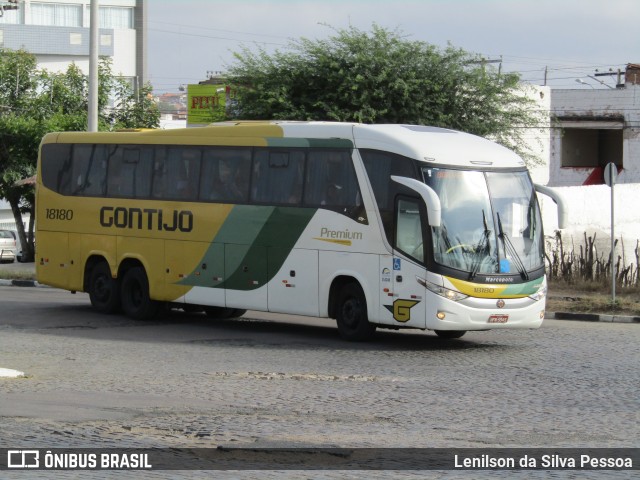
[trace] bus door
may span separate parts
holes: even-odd
[[[393,295],[391,305],[385,306],[392,314],[394,322],[397,326],[405,325],[424,329],[426,320],[425,295],[425,287],[419,284],[416,277],[424,278],[425,274],[424,259],[424,230],[423,220],[425,216],[424,205],[422,201],[416,198],[400,196],[396,199],[395,206],[394,239],[394,254],[392,258],[391,277]]]

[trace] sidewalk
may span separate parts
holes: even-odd
[[[546,312],[545,317],[547,319],[578,321],[603,322],[616,323],[636,323],[640,324],[640,317],[636,316],[612,315],[604,314],[582,313],[558,312]],[[23,263],[15,262],[10,264],[8,263],[0,264],[0,272],[9,272],[22,275],[25,279],[16,280],[4,279],[0,273],[0,286],[9,286],[36,287],[41,285],[35,279],[35,263]]]

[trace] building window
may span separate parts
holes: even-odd
[[[82,34],[80,33],[70,33],[70,45],[82,45]]]
[[[82,6],[69,4],[54,4],[31,2],[31,23],[35,25],[55,26],[82,27]]]
[[[100,6],[99,9],[99,28],[120,29],[134,29],[134,9],[130,7]],[[87,19],[90,19],[90,7],[88,4],[87,9]]]
[[[100,35],[100,45],[103,46],[111,46],[112,44],[112,35],[105,34],[101,34],[103,35]]]
[[[561,167],[585,168],[604,167],[607,163],[612,162],[621,167],[623,162],[623,131],[620,127],[615,129],[607,128],[564,128],[561,140]]]

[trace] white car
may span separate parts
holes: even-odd
[[[12,231],[8,230],[0,230],[0,262],[14,262],[16,255],[17,250],[16,237]]]

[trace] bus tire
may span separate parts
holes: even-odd
[[[246,310],[242,309],[238,309],[221,307],[205,307],[204,310],[206,314],[209,318],[222,320],[223,319],[235,318],[240,317],[246,313]]]
[[[434,330],[437,335],[439,338],[448,339],[455,339],[460,338],[467,332],[465,331],[464,331],[442,330]]]
[[[336,314],[336,319],[339,332],[342,338],[349,341],[364,341],[370,339],[376,330],[376,326],[368,321],[366,300],[362,289],[358,283],[348,283],[342,289],[339,295]]]
[[[90,272],[89,283],[89,296],[93,308],[102,313],[110,314],[118,312],[121,306],[120,295],[120,286],[118,280],[112,277],[110,268],[106,262],[102,261],[94,265]]]
[[[143,267],[133,267],[126,271],[122,280],[121,287],[121,297],[122,307],[125,314],[133,319],[142,320],[150,319],[157,315],[159,307],[159,302],[155,301],[150,298],[148,278]]]

